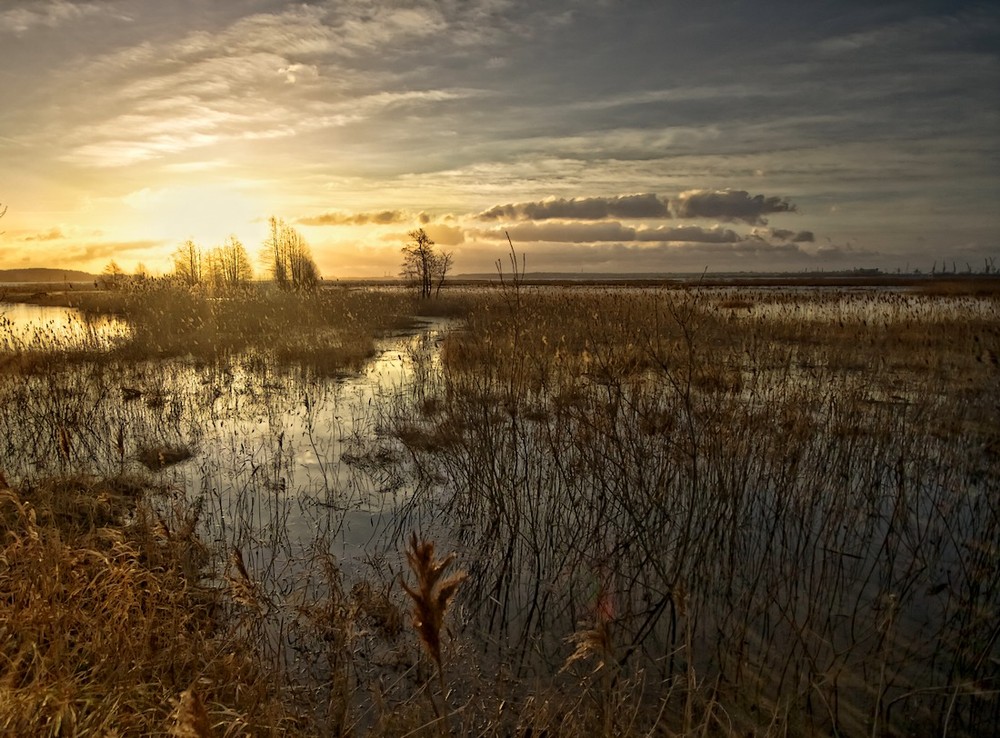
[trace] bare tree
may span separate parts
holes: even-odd
[[[203,261],[200,247],[189,239],[178,247],[173,256],[174,266],[174,273],[177,278],[189,286],[194,286],[200,284],[203,278]]]
[[[7,206],[6,206],[1,203],[0,204],[0,218],[1,218],[6,214],[7,210]],[[0,235],[1,235],[5,232],[4,231],[0,231]]]
[[[439,267],[440,258],[434,247],[434,243],[422,228],[409,232],[409,236],[412,241],[402,248],[403,258],[400,275],[412,285],[419,287],[422,299],[431,297],[437,274],[442,271]],[[444,274],[441,274],[440,282],[443,282]],[[447,265],[442,272],[447,273]],[[450,254],[448,264],[450,267]]]
[[[402,248],[403,258],[400,275],[404,279],[411,285],[419,287],[422,298],[429,298],[434,294],[438,294],[453,264],[452,252],[439,252],[434,247],[435,243],[429,237],[423,229],[417,229],[408,234],[412,241]]]
[[[319,271],[312,257],[310,248],[302,235],[283,221],[272,216],[269,220],[270,232],[262,252],[262,260],[275,282],[283,289],[312,289],[319,283]]]
[[[123,281],[125,274],[119,265],[112,259],[106,266],[103,271],[104,278],[103,279],[105,286],[109,289],[118,289]]]
[[[453,257],[452,252],[442,252],[437,254],[434,264],[434,272],[436,280],[436,289],[435,294],[439,296],[441,287],[442,287],[447,276],[453,265]]]
[[[253,279],[253,270],[249,256],[244,246],[235,235],[231,235],[224,244],[211,250],[206,258],[207,271],[209,280],[216,289],[229,289],[243,285]]]

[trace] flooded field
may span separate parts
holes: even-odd
[[[1000,394],[1000,308],[993,298],[923,296],[904,292],[758,289],[606,290],[507,288],[453,293],[452,319],[424,319],[406,330],[384,332],[358,370],[318,371],[313,347],[304,362],[252,347],[215,357],[196,352],[138,359],[115,348],[142,331],[116,318],[96,329],[108,355],[38,363],[0,375],[0,468],[13,485],[75,475],[144,478],[159,491],[155,507],[166,530],[195,529],[206,550],[205,576],[217,587],[231,621],[271,668],[330,725],[376,730],[379,700],[418,715],[427,708],[417,642],[400,633],[408,604],[397,582],[409,576],[402,550],[412,529],[432,538],[469,573],[450,614],[447,685],[440,697],[466,733],[478,722],[489,735],[527,729],[614,734],[692,733],[890,735],[923,730],[981,736],[1000,724]],[[0,352],[62,352],[91,322],[63,312],[22,314],[4,306]]]
[[[70,308],[0,302],[0,350],[6,353],[22,352],[35,349],[44,350],[52,349],[67,350],[93,349],[99,351],[106,351],[128,334],[128,326],[124,322],[103,317],[86,317],[76,309]]]

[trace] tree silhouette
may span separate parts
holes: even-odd
[[[270,232],[261,254],[263,262],[277,285],[283,289],[310,289],[315,287],[319,281],[319,273],[307,242],[298,231],[287,225],[283,221],[272,216],[269,220]]]
[[[202,283],[203,273],[202,269],[203,265],[202,255],[200,247],[189,239],[178,247],[173,256],[174,266],[174,275],[181,281],[189,286],[194,286]]]
[[[124,276],[124,272],[118,264],[112,259],[103,270],[105,286],[109,289],[117,289],[123,280]]]
[[[224,290],[241,286],[253,279],[253,269],[250,259],[244,246],[235,235],[231,235],[224,244],[211,250],[206,258],[206,263],[208,278],[213,287],[220,290]]]
[[[435,288],[439,292],[452,265],[452,253],[437,252],[434,248],[434,243],[422,228],[409,232],[411,242],[402,248],[403,258],[400,275],[411,284],[419,287],[422,298],[430,298]]]

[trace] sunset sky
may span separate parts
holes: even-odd
[[[980,270],[988,257],[1000,260],[1000,5],[994,2],[820,2],[624,0],[337,0],[291,3],[268,0],[0,0],[0,203],[10,208],[0,223],[0,268],[55,266],[100,272],[112,258],[129,272],[139,263],[158,273],[170,270],[170,253],[187,237],[209,249],[233,233],[256,255],[269,214],[281,217],[305,236],[325,278],[395,275],[407,232],[419,226],[454,256],[456,272],[490,272],[507,250],[506,230],[533,271],[598,272],[750,271],[867,268],[930,270],[936,261]]]

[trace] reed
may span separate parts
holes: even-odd
[[[13,489],[0,505],[5,562],[0,625],[19,635],[4,647],[4,732],[60,725],[63,732],[168,732],[179,728],[182,702],[201,703],[215,734],[490,735],[754,735],[991,734],[1000,722],[997,621],[1000,610],[1000,433],[996,410],[1000,315],[993,297],[852,290],[541,288],[507,281],[505,287],[452,291],[433,302],[437,312],[464,317],[460,329],[396,340],[366,376],[345,378],[342,338],[356,332],[374,345],[410,309],[400,295],[377,290],[308,295],[185,296],[175,309],[165,295],[152,295],[138,343],[69,356],[67,346],[12,344],[0,380],[0,458]],[[467,573],[461,591],[462,627],[443,645],[460,585],[438,547],[458,552]],[[160,308],[184,324],[172,338],[151,333]],[[412,609],[419,645],[400,634],[405,609]],[[128,634],[101,631],[101,621],[136,623]],[[432,529],[437,546],[407,533]],[[360,555],[346,540],[368,539]]]
[[[416,580],[413,587],[401,580],[401,585],[413,602],[412,624],[427,652],[436,666],[442,699],[447,709],[447,694],[441,648],[444,619],[450,604],[459,587],[467,578],[467,573],[463,571],[455,572],[442,579],[446,570],[453,562],[456,555],[452,553],[439,560],[435,555],[435,546],[433,542],[419,539],[415,531],[411,536],[406,554],[407,561]],[[430,693],[428,692],[435,714],[440,717],[440,712]]]

